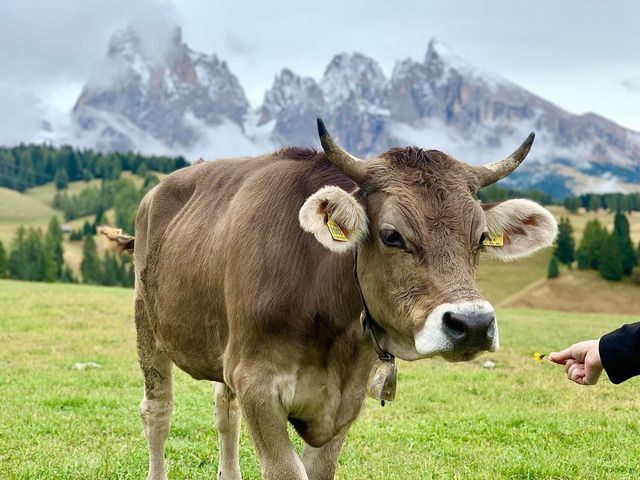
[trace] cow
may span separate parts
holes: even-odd
[[[526,256],[553,243],[558,228],[554,217],[540,205],[522,198],[481,205],[474,194],[508,175],[524,160],[533,142],[533,134],[512,154],[501,161],[483,166],[467,165],[442,152],[414,147],[394,148],[373,159],[362,160],[341,149],[318,118],[318,128],[322,151],[290,147],[267,155],[194,164],[168,175],[142,199],[137,215],[135,239],[115,229],[104,232],[122,250],[133,252],[135,269],[135,318],[139,362],[144,378],[144,396],[140,409],[149,452],[149,480],[165,479],[164,445],[169,433],[172,404],[172,368],[174,364],[196,379],[214,381],[215,422],[219,435],[218,479],[240,479],[238,448],[241,414],[245,419],[265,479],[333,479],[338,456],[348,430],[362,408],[371,372],[381,374],[378,398],[393,398],[394,357],[410,361],[436,356],[455,362],[470,360],[483,351],[497,351],[499,340],[494,307],[482,297],[474,277],[480,252],[506,261]],[[298,456],[287,435],[288,422],[305,441],[303,453]]]

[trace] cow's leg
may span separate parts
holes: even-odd
[[[345,427],[331,440],[321,447],[315,448],[305,443],[302,459],[309,480],[331,480],[334,478],[338,457],[346,436],[348,427]]]
[[[263,372],[258,369],[254,372],[250,372],[250,367],[237,367],[234,371],[240,374],[232,380],[232,384],[236,393],[253,442],[260,461],[263,480],[308,480],[304,466],[299,458],[290,441],[287,429],[287,412],[283,404],[284,399],[287,395],[287,386],[285,380],[266,377]]]
[[[239,464],[239,451],[240,425],[241,415],[239,403],[234,394],[226,384],[214,382],[215,406],[215,423],[218,431],[219,443],[219,456],[218,479],[223,480],[241,480],[241,474]]]
[[[164,461],[164,445],[169,433],[172,408],[172,363],[168,357],[158,349],[146,316],[142,300],[136,300],[136,310],[135,314],[137,334],[139,362],[144,376],[144,397],[140,406],[141,415],[144,432],[148,442],[149,458],[148,480],[166,480],[166,475]]]

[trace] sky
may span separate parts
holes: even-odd
[[[520,2],[511,0],[457,0],[453,2],[372,0],[305,2],[298,0],[243,1],[193,0],[2,0],[0,15],[0,143],[8,144],[31,140],[43,117],[54,119],[69,112],[89,76],[105,53],[109,36],[130,23],[148,31],[163,31],[178,23],[182,28],[183,40],[194,50],[216,54],[229,63],[253,105],[258,106],[277,73],[285,66],[302,75],[318,78],[336,53],[357,51],[375,58],[389,76],[396,61],[409,57],[421,60],[432,37],[448,45],[461,57],[484,70],[492,71],[576,114],[593,112],[640,132],[640,2],[629,0],[606,2],[599,0],[577,0]]]

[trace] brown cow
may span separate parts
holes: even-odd
[[[359,160],[338,147],[318,121],[323,152],[289,148],[261,157],[203,163],[172,173],[144,197],[137,214],[135,240],[116,231],[106,231],[121,249],[133,250],[136,271],[135,310],[139,358],[146,388],[140,410],[150,453],[149,479],[165,479],[164,446],[169,430],[172,401],[172,367],[173,363],[195,378],[215,381],[215,415],[220,445],[219,479],[240,479],[238,452],[240,410],[245,417],[266,479],[332,479],[343,440],[363,404],[368,377],[379,356],[389,363],[395,357],[410,360],[440,355],[451,361],[469,360],[482,351],[498,349],[498,331],[493,308],[479,293],[474,276],[480,251],[508,261],[551,244],[558,228],[552,214],[529,200],[510,200],[494,205],[480,205],[473,194],[512,172],[529,152],[533,135],[508,159],[483,167],[468,166],[441,152],[412,147],[393,149],[370,161]],[[288,439],[287,422],[291,423],[306,443],[301,459]],[[381,382],[393,383],[390,368]],[[485,245],[489,236],[497,246]]]

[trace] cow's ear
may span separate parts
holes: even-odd
[[[349,251],[368,235],[368,221],[366,213],[362,205],[350,194],[337,186],[326,186],[317,191],[306,200],[299,212],[299,223],[304,230],[313,234],[319,242],[327,248],[335,252],[341,253]]]
[[[556,237],[558,229],[556,219],[549,211],[533,201],[522,199],[513,199],[494,205],[482,206],[485,210],[487,226],[490,237],[495,238],[502,236],[502,246],[485,246],[484,251],[492,257],[507,261],[528,256],[542,248],[552,245]]]

